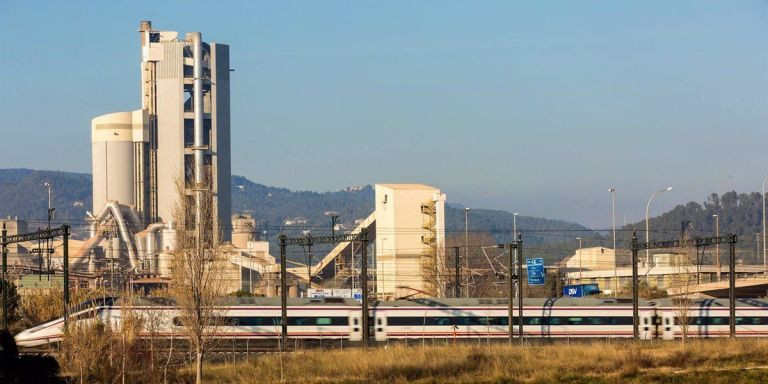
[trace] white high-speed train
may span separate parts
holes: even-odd
[[[380,342],[402,339],[445,338],[458,339],[508,337],[507,299],[415,299],[408,300],[372,302],[369,314],[371,339]],[[630,338],[633,334],[631,299],[580,299],[566,298],[524,299],[523,315],[524,335],[530,338]],[[640,338],[645,339],[672,339],[682,336],[681,318],[688,318],[687,335],[693,337],[717,337],[729,335],[728,301],[719,299],[694,300],[684,312],[682,307],[665,300],[639,301]],[[354,300],[332,298],[316,299],[288,298],[288,339],[310,340],[340,339],[354,342],[362,339],[360,304]],[[217,307],[218,315],[215,337],[225,339],[247,339],[273,342],[280,338],[281,311],[279,298],[230,298]],[[149,322],[154,320],[152,338],[179,338],[181,324],[179,310],[166,299],[142,299],[129,306],[114,297],[82,303],[70,316],[70,322],[103,321],[118,327],[126,311],[144,318],[145,324],[142,336],[149,337]],[[736,310],[736,336],[768,336],[768,301],[755,299],[738,299]],[[63,331],[63,317],[24,331],[15,336],[18,346],[33,347],[61,341]],[[518,332],[517,307],[513,319],[514,333]]]

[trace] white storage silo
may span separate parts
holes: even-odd
[[[95,212],[101,211],[107,201],[114,200],[126,205],[134,205],[135,169],[135,151],[134,142],[143,141],[144,125],[145,120],[143,111],[139,110],[131,112],[120,112],[108,114],[97,117],[92,120],[93,189],[93,208]]]

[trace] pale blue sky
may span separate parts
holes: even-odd
[[[150,19],[157,30],[201,31],[205,40],[231,44],[233,171],[261,183],[298,189],[326,190],[377,182],[424,182],[443,188],[449,200],[470,206],[518,211],[522,214],[565,219],[603,228],[610,224],[609,186],[617,186],[617,218],[641,219],[650,192],[670,184],[676,189],[654,200],[654,213],[690,200],[701,201],[711,192],[758,191],[768,168],[768,4],[764,1],[570,1],[548,2],[477,1],[346,1],[198,2],[194,1],[64,2],[1,1],[0,6],[0,84],[4,90],[0,98],[2,168],[17,167],[90,172],[90,119],[98,114],[139,108],[139,54],[137,29],[140,19]]]

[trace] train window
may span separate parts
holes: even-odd
[[[316,325],[331,325],[331,318],[325,317],[321,317],[323,318],[316,318]]]
[[[583,319],[584,318],[576,317],[571,317],[567,319],[569,325],[579,325],[582,323]]]

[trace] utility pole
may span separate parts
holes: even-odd
[[[717,281],[720,281],[722,272],[721,265],[720,253],[719,249],[720,249],[719,243],[715,245],[716,249],[716,257],[717,277]],[[715,218],[716,226],[716,237],[719,237],[719,216],[720,215],[716,214],[711,215]]]
[[[464,246],[465,262],[469,274],[469,258],[468,235],[468,214],[471,209],[467,207],[464,209],[465,215],[465,242]],[[465,287],[465,297],[469,297],[469,286]]]
[[[505,245],[508,250],[507,260],[508,266],[507,278],[508,316],[508,343],[512,345],[514,334],[514,293],[515,284],[517,284],[518,312],[518,336],[521,344],[524,343],[524,337],[523,328],[524,324],[523,309],[523,291],[522,278],[523,274],[522,267],[522,240],[519,234],[517,240]],[[515,258],[517,261],[517,272],[515,275]],[[498,248],[504,248],[504,244],[499,244]]]
[[[335,237],[335,227],[337,222],[339,218],[339,215],[337,214],[333,214],[331,215],[332,223],[331,228],[332,232],[332,236]]]
[[[368,313],[369,303],[368,280],[368,257],[367,253],[368,243],[368,232],[367,228],[361,228],[362,243],[363,247],[362,248],[361,272],[362,298],[362,325],[363,331],[362,336],[363,347],[367,349],[369,341],[369,318]]]
[[[518,215],[518,212],[514,212],[513,215],[513,242],[516,242],[518,237],[517,230],[516,219]],[[517,259],[517,248],[515,248],[515,259]],[[519,294],[519,289],[515,294]]]
[[[461,295],[461,277],[460,254],[460,247],[455,247],[455,297],[460,299]]]
[[[3,316],[2,320],[3,330],[8,330],[8,295],[7,260],[7,235],[6,224],[3,222],[1,235],[2,237],[2,300]]]
[[[281,257],[280,264],[281,295],[281,337],[280,350],[283,351],[286,349],[287,341],[287,289],[286,246],[286,236],[281,234],[279,237],[280,257]]]
[[[616,190],[613,186],[607,190],[611,193],[612,219],[612,236],[613,240],[614,260],[614,297],[617,297],[618,289],[618,276],[617,272],[618,264],[618,251],[616,245],[616,233],[615,210],[615,194]]]
[[[638,253],[639,247],[636,232],[633,231],[631,251],[632,251],[632,295],[633,317],[633,338],[635,341],[639,340],[639,317],[638,294]]]
[[[730,338],[735,338],[735,281],[736,277],[735,264],[735,241],[729,241],[729,311],[729,328]]]
[[[518,263],[518,320],[519,324],[518,328],[520,343],[524,345],[523,319],[524,321],[523,312],[523,285],[522,281],[523,273],[522,267],[523,263],[522,246],[522,239],[520,234],[516,240],[515,248],[517,253]]]
[[[513,316],[514,310],[513,306],[514,290],[514,284],[513,279],[515,278],[514,273],[513,253],[513,249],[516,245],[513,243],[508,243],[508,272],[507,274],[508,286],[508,343],[511,345],[513,341],[514,330],[513,329],[513,323],[514,318]]]
[[[64,290],[64,323],[66,327],[68,321],[69,309],[69,265],[68,242],[69,234],[70,230],[69,225],[65,224],[61,227],[64,229],[63,238],[63,268]]]
[[[579,244],[578,254],[579,262],[579,285],[583,285],[582,276],[582,238],[580,237],[575,238],[578,240]]]
[[[768,276],[768,252],[766,246],[766,192],[766,183],[768,180],[768,175],[763,179],[762,186],[762,218],[763,242],[763,256],[764,272],[764,276]]]

